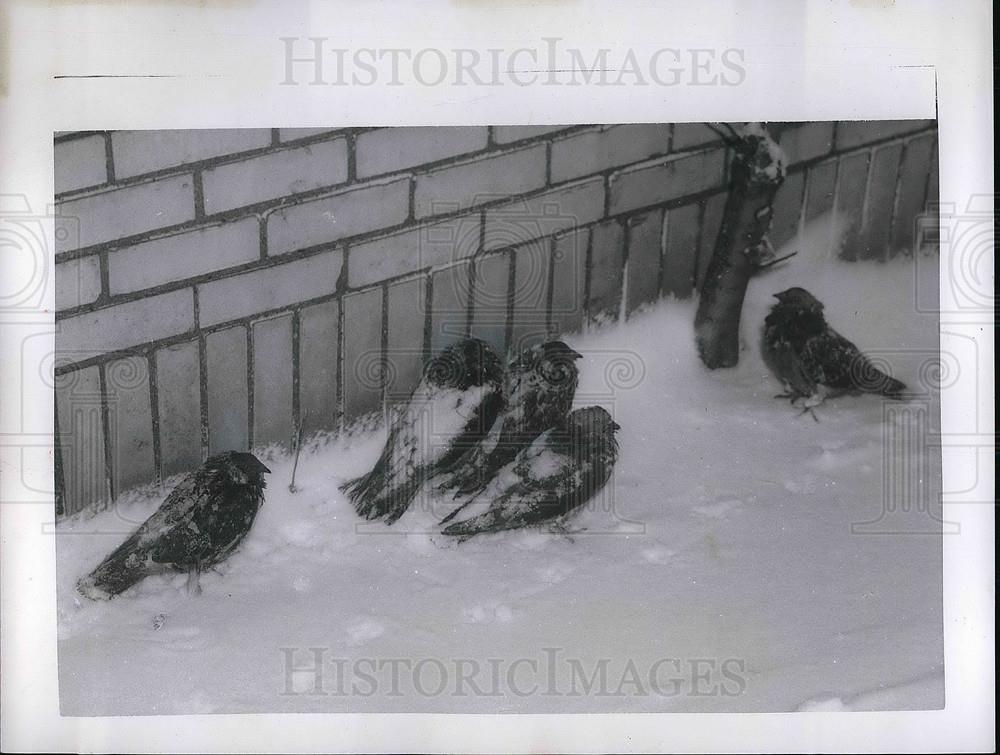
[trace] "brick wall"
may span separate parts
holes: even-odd
[[[690,296],[701,280],[717,233],[725,197],[727,152],[713,131],[701,125],[529,126],[61,133],[55,138],[57,335],[56,344],[57,506],[67,514],[113,499],[126,489],[190,469],[216,451],[290,442],[300,424],[305,434],[336,429],[409,393],[428,354],[471,331],[503,350],[628,314],[663,295]],[[777,197],[772,237],[776,246],[793,236],[799,224],[835,207],[851,218],[843,258],[879,258],[914,248],[914,220],[937,194],[936,125],[928,120],[868,123],[771,124],[790,158],[791,170]]]

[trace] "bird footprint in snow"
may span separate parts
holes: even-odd
[[[537,570],[538,577],[544,582],[550,584],[556,584],[561,582],[567,578],[576,569],[567,563],[553,563]]]
[[[641,550],[641,556],[646,562],[656,564],[665,564],[670,562],[676,554],[676,552],[665,548],[654,547]]]
[[[481,604],[467,608],[462,610],[462,618],[465,623],[479,624],[510,623],[513,619],[513,612],[508,606],[497,603],[495,604]]]
[[[356,646],[361,645],[382,635],[385,631],[385,625],[371,617],[358,617],[345,627],[348,637],[347,643],[352,646]]]
[[[725,517],[731,510],[736,509],[742,504],[742,501],[735,499],[730,499],[693,507],[694,512],[706,518],[720,519]]]

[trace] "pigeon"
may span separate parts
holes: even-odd
[[[620,427],[603,408],[593,406],[575,410],[565,417],[554,427],[544,432],[518,454],[514,460],[501,469],[469,505],[474,508],[485,505],[486,510],[474,516],[448,525],[442,531],[444,535],[458,537],[460,542],[481,533],[495,532],[555,521],[578,509],[604,487],[611,475],[619,451],[615,433]]]
[[[765,319],[763,352],[766,363],[786,387],[786,392],[778,396],[804,402],[804,413],[827,398],[845,394],[869,393],[900,400],[906,388],[905,384],[881,371],[851,342],[829,327],[823,315],[824,305],[803,288],[793,287],[774,295],[778,302]]]
[[[509,363],[505,383],[505,406],[487,437],[457,463],[438,488],[439,492],[454,491],[455,497],[472,495],[486,485],[496,471],[513,460],[520,450],[529,444],[540,434],[560,421],[571,409],[579,377],[575,361],[583,356],[561,341],[553,340],[527,348]],[[442,521],[447,521],[457,513],[458,509]]]
[[[188,592],[200,593],[199,574],[205,569],[223,561],[234,552],[249,532],[264,498],[265,481],[263,475],[271,471],[253,455],[245,452],[228,451],[209,458],[200,468],[189,474],[174,488],[157,510],[120,546],[102,561],[98,567],[78,582],[77,589],[84,596],[93,599],[108,599],[121,593],[147,576],[171,570],[188,571]]]
[[[416,493],[426,480],[455,464],[462,456],[470,452],[486,434],[503,406],[503,365],[495,352],[483,340],[468,338],[453,344],[428,363],[420,381],[407,402],[393,417],[383,450],[371,471],[340,486],[350,499],[359,515],[369,520],[382,518],[388,525],[394,523],[407,509]]]

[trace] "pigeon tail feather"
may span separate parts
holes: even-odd
[[[123,592],[150,574],[148,565],[135,549],[134,537],[130,539],[110,555],[92,572],[77,583],[77,590],[86,597],[95,598],[110,598]]]
[[[884,374],[884,378],[877,392],[881,395],[888,398],[899,400],[903,400],[907,385],[899,380]]]

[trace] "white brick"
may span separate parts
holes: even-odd
[[[244,325],[210,333],[206,337],[207,384],[207,410],[209,430],[209,450],[212,455],[227,450],[246,450],[249,445],[248,408],[249,404],[247,329]]]
[[[350,248],[349,285],[353,288],[358,288],[421,269],[446,265],[472,255],[479,249],[480,231],[480,214],[458,217],[355,245]]]
[[[278,255],[295,250],[332,242],[363,233],[400,224],[407,218],[409,209],[409,178],[371,185],[279,209],[267,216],[268,255]]]
[[[682,155],[627,169],[613,176],[610,188],[610,213],[615,214],[661,203],[721,186],[725,167],[725,153],[720,148],[686,155]]]
[[[554,141],[552,147],[552,182],[559,182],[604,171],[610,168],[619,167],[667,153],[669,146],[670,126],[657,124],[631,124],[584,132]]]
[[[816,123],[796,124],[782,132],[780,136],[780,145],[786,156],[788,163],[792,164],[818,157],[829,153],[832,147],[833,133],[833,122],[818,122]]]
[[[347,140],[343,138],[268,154],[219,166],[203,172],[205,211],[209,214],[344,183],[348,175]]]
[[[882,121],[842,121],[838,123],[836,135],[836,149],[842,151],[887,138],[926,129],[933,125],[935,121],[927,120],[886,120]]]
[[[260,258],[259,222],[255,217],[159,238],[110,252],[108,256],[110,293],[114,295],[132,292],[254,261]]]
[[[307,138],[321,134],[330,133],[336,129],[329,127],[323,128],[301,128],[279,129],[279,139],[282,143],[297,140]]]
[[[382,370],[373,368],[381,354],[381,338],[383,295],[381,288],[374,288],[363,292],[353,293],[343,298],[343,394],[345,418],[348,422],[368,412],[380,409],[382,398]]]
[[[65,514],[73,514],[108,498],[109,494],[104,446],[103,411],[100,392],[100,367],[93,366],[85,369],[67,373],[55,378],[55,396],[58,415],[60,452],[63,473]]]
[[[306,435],[322,430],[330,430],[336,426],[338,413],[337,390],[339,303],[336,299],[301,309],[299,341],[300,366],[299,370],[301,423],[303,431]]]
[[[271,142],[271,129],[229,129],[223,130],[193,129],[182,130],[119,131],[111,134],[116,178],[125,178],[201,160],[269,146]]]
[[[130,236],[192,220],[195,216],[192,176],[187,174],[87,196],[58,203],[57,214],[75,220],[79,232],[62,240],[56,235],[56,251],[60,252],[77,247],[85,247]]]
[[[486,148],[488,132],[486,126],[439,127],[404,127],[384,128],[358,135],[356,147],[357,173],[360,178],[388,172],[401,170]]]
[[[54,185],[56,194],[99,185],[107,182],[107,163],[104,137],[99,134],[57,143],[54,146]]]
[[[254,428],[253,439],[255,447],[279,442],[289,448],[294,433],[293,416],[293,330],[292,315],[288,314],[254,323],[252,327],[253,343]]]
[[[87,257],[56,264],[55,272],[55,293],[56,311],[60,311],[91,303],[99,297],[101,292],[100,267],[99,255],[92,255]]]
[[[720,135],[703,123],[676,123],[674,129],[672,147],[674,151],[687,149],[696,146],[722,141]]]
[[[162,472],[165,477],[195,468],[201,464],[201,420],[200,355],[197,341],[189,341],[160,349],[155,354],[157,376],[159,427]],[[230,381],[230,392],[235,394],[239,381]]]
[[[57,323],[56,348],[61,359],[74,362],[98,355],[134,347],[191,331],[194,327],[193,294],[191,288],[115,305],[61,320]]]
[[[557,232],[589,223],[602,217],[604,209],[604,189],[603,178],[595,178],[556,189],[485,211],[484,249],[488,250],[510,246],[551,235]]]
[[[510,196],[542,188],[546,181],[546,152],[544,144],[503,154],[495,155],[439,169],[416,177],[415,204],[415,214],[417,218],[461,209]]]
[[[494,141],[499,144],[504,144],[545,135],[569,128],[567,125],[561,125],[531,126],[524,125],[520,126],[494,126]]]
[[[335,293],[343,261],[342,251],[334,250],[303,259],[205,283],[199,285],[200,326],[206,327],[264,312],[290,306],[297,303]]]
[[[112,476],[116,496],[123,491],[151,481],[155,474],[148,360],[144,357],[127,357],[107,364],[105,370],[108,405],[108,418]]]

